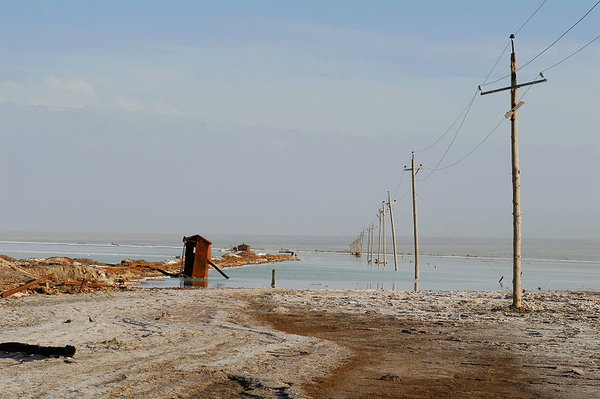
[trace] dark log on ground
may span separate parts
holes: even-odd
[[[0,351],[9,352],[20,352],[33,355],[54,356],[58,356],[71,357],[75,354],[76,350],[75,346],[67,345],[63,347],[49,346],[44,346],[34,345],[16,342],[7,342],[3,343],[0,343]]]

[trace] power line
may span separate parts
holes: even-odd
[[[396,195],[398,191],[405,176],[404,170],[403,172],[402,170],[401,177],[395,188],[392,192],[395,196]]]
[[[544,0],[538,7],[522,25],[514,33],[515,35],[519,33],[523,28],[525,26],[529,23],[529,22],[536,14],[547,1],[548,0]]]
[[[448,153],[456,139],[462,128],[471,108],[474,101],[477,96],[479,90],[478,88],[471,99],[467,109],[457,130],[448,146],[446,150],[435,166],[429,174],[423,178],[418,180],[421,181],[425,180],[428,178],[434,173],[436,169],[441,163]]]
[[[542,73],[547,71],[561,64],[569,59],[587,47],[600,38],[600,35],[597,36],[582,47],[572,53],[568,56],[564,58],[560,61],[547,68],[542,71]]]
[[[482,84],[483,85],[485,85],[487,81],[487,80],[493,72],[501,59],[504,55],[506,51],[509,47],[510,46],[510,42],[509,40],[498,58],[490,71],[485,78]]]
[[[510,44],[510,40],[506,45],[506,46],[501,55],[496,62],[496,63],[490,72],[486,77],[481,85],[493,84],[510,76],[511,75],[507,75],[502,77],[491,82],[487,82],[487,80],[506,51]],[[542,2],[536,9],[519,28],[515,31],[515,35],[521,31],[530,21],[537,13],[548,0],[543,0]]]
[[[485,136],[481,142],[477,144],[474,148],[456,161],[448,165],[441,167],[437,167],[431,172],[448,169],[456,165],[461,162],[467,158],[472,154],[489,139],[506,119],[507,118],[503,117],[492,130]],[[520,97],[519,101],[525,97],[529,90],[533,86],[529,86]],[[425,177],[428,178],[431,174]],[[422,179],[423,180],[426,178]]]
[[[470,107],[472,105],[473,99],[471,99],[448,128],[444,132],[441,136],[428,146],[420,150],[414,151],[416,153],[420,153],[424,152],[428,150],[434,146],[444,138],[452,129],[461,118],[463,115]],[[484,82],[489,78],[495,69],[501,59],[510,45],[510,40],[501,52],[499,56],[494,64],[486,76]]]
[[[416,153],[421,153],[426,151],[431,148],[444,138],[452,129],[460,119],[463,115],[470,107],[472,104],[474,100],[474,98],[472,98],[463,109],[458,116],[454,121],[442,135],[435,141],[431,144],[425,148],[417,151],[413,151]],[[476,96],[477,92],[476,92],[474,96]]]
[[[436,171],[448,169],[456,165],[461,162],[467,158],[472,154],[491,137],[500,126],[506,119],[507,118],[502,117],[502,118],[496,126],[486,135],[482,141],[478,144],[470,151],[462,157],[456,161],[451,164],[441,167],[437,167],[432,171]]]
[[[434,146],[439,142],[452,130],[455,125],[460,119],[465,112],[469,109],[472,104],[473,100],[471,100],[459,114],[450,126],[446,129],[442,135],[431,144],[423,149],[414,152],[417,153],[421,153],[426,151]],[[510,45],[510,41],[509,40],[494,64],[484,79],[482,85],[485,85],[487,81],[492,74],[495,69],[507,50]],[[536,9],[518,29],[515,33],[517,33],[523,29],[537,13],[548,0],[543,0],[539,6]],[[505,77],[498,79],[501,80],[505,78]]]
[[[543,50],[540,52],[530,60],[521,66],[518,70],[522,69],[528,65],[544,53],[553,46],[577,25],[599,4],[600,4],[600,0],[598,0],[580,19],[562,34],[553,42]]]
[[[598,0],[585,14],[563,33],[549,45],[524,64],[520,66],[517,70],[518,71],[527,66],[543,54],[552,47],[559,41],[576,26],[595,8],[600,4],[600,0]],[[493,81],[482,84],[483,85],[489,85],[500,81],[510,76],[510,74],[507,74]]]

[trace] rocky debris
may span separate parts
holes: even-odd
[[[17,297],[38,293],[48,295],[64,293],[75,293],[102,290],[118,290],[130,287],[142,279],[150,277],[161,277],[165,275],[178,275],[181,271],[181,261],[148,262],[138,259],[125,259],[115,266],[85,258],[77,259],[66,257],[53,257],[45,259],[17,259],[0,254],[0,293],[14,289],[45,275],[54,274],[53,278],[38,286],[30,288],[12,296]],[[227,254],[222,257],[212,259],[219,268],[235,267],[252,264],[258,264],[298,260],[297,256],[291,256],[287,254],[257,254],[251,251],[246,251],[236,254]]]
[[[0,292],[5,292],[22,286],[44,276],[51,275],[55,276],[37,285],[11,296],[16,297],[38,293],[48,295],[66,293],[86,292],[99,289],[121,289],[118,283],[118,279],[96,262],[88,259],[78,260],[66,257],[53,257],[46,259],[16,259],[0,254]]]

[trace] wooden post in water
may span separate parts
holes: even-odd
[[[392,202],[390,193],[388,190],[388,200],[387,204],[389,209],[392,238],[393,249],[394,261],[394,269],[397,273],[398,269],[397,248],[396,242],[396,238],[394,220],[392,206],[396,201]]]
[[[517,84],[517,67],[516,54],[514,48],[514,34],[510,35],[512,51],[510,57],[511,81],[511,86],[480,93],[483,95],[507,90],[510,90],[511,96],[511,109],[506,113],[505,117],[511,119],[511,152],[512,174],[513,204],[513,302],[512,306],[517,309],[522,307],[521,265],[521,243],[522,239],[521,232],[520,190],[520,175],[518,138],[517,111],[524,102],[517,102],[517,88],[548,81],[540,72],[541,79],[533,81],[527,83]]]
[[[276,270],[274,269],[272,269],[272,277],[271,286],[272,288],[276,288]]]

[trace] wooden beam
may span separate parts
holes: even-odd
[[[38,284],[44,281],[55,277],[55,273],[52,273],[39,278],[14,289],[5,292],[0,295],[2,298],[6,298],[16,293],[21,292]]]

